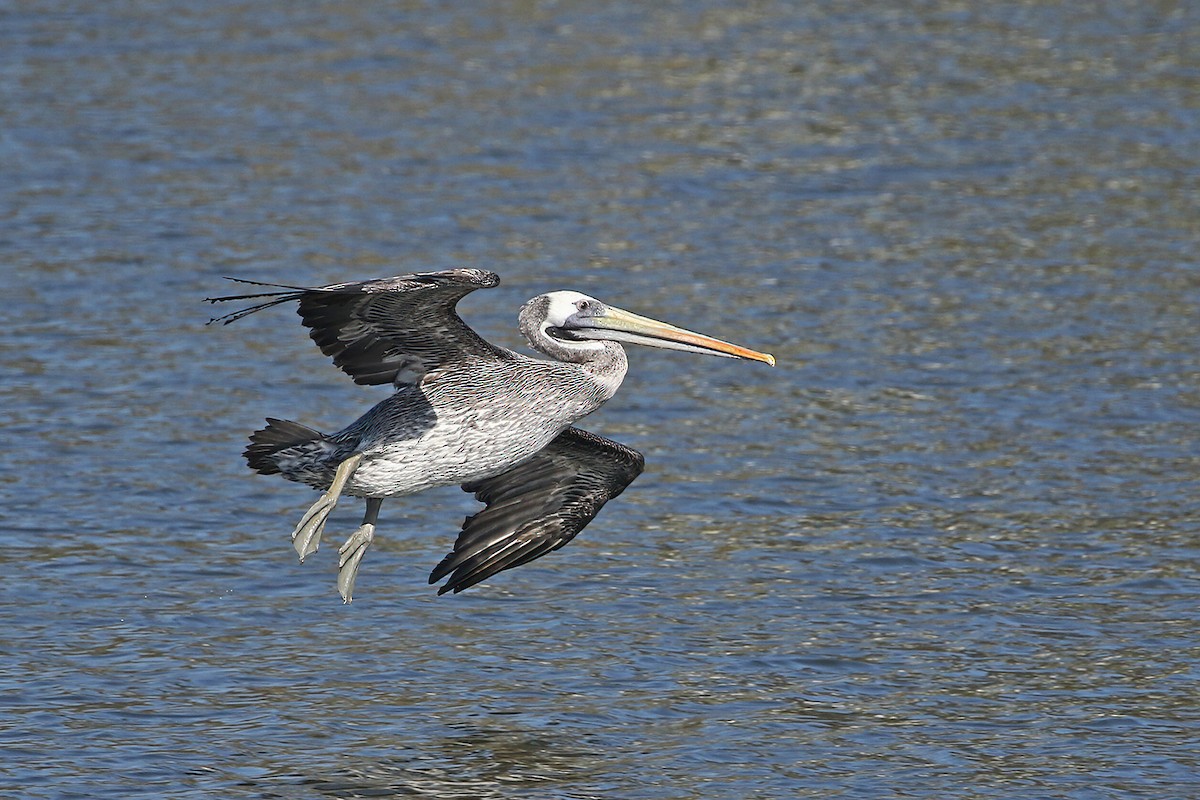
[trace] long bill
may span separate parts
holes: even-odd
[[[757,351],[606,305],[603,313],[580,321],[581,326],[572,331],[582,338],[608,340],[633,343],[669,349],[727,357],[756,360],[775,366],[775,359],[773,355]]]

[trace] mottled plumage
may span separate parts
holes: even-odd
[[[342,493],[367,498],[367,513],[362,526],[343,546],[338,588],[349,603],[359,562],[370,543],[382,498],[419,492],[435,486],[459,484],[487,505],[466,520],[453,550],[432,573],[430,583],[449,578],[438,592],[457,591],[565,545],[642,471],[642,454],[606,439],[569,426],[613,397],[628,367],[619,340],[773,362],[770,356],[629,314],[574,292],[556,292],[533,298],[520,310],[519,325],[529,344],[555,360],[534,359],[485,342],[459,319],[454,307],[469,291],[498,285],[497,275],[481,270],[459,269],[311,288],[244,282],[283,290],[215,298],[211,302],[258,299],[263,301],[215,320],[227,323],[282,302],[298,301],[298,312],[320,349],[359,384],[393,384],[395,392],[341,431],[326,435],[291,421],[268,418],[268,427],[254,433],[245,453],[249,466],[261,474],[277,474],[325,492],[292,533],[301,560],[317,549],[325,521]]]

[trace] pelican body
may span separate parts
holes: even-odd
[[[633,449],[571,426],[613,397],[628,370],[621,341],[774,363],[774,357],[623,311],[574,291],[556,291],[530,299],[519,312],[519,328],[530,345],[553,360],[531,358],[486,342],[459,319],[454,307],[467,292],[499,285],[496,274],[469,268],[310,288],[238,281],[282,290],[213,298],[209,302],[270,298],[215,320],[227,324],[264,308],[297,299],[299,316],[322,351],[359,384],[391,384],[395,391],[344,429],[327,435],[292,421],[268,418],[267,427],[252,434],[245,456],[251,469],[306,484],[324,492],[292,532],[293,543],[301,560],[317,550],[327,518],[343,494],[366,499],[364,523],[340,549],[338,587],[343,600],[350,603],[359,566],[372,541],[382,499],[458,484],[487,505],[465,521],[453,549],[431,573],[430,584],[449,578],[438,592],[459,591],[566,544],[643,471],[643,456]]]

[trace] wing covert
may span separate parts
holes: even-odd
[[[642,454],[622,444],[573,427],[568,428],[535,456],[499,475],[464,485],[463,490],[474,493],[487,507],[466,519],[453,549],[434,569],[428,581],[433,584],[450,575],[437,594],[461,591],[504,570],[519,566],[565,545],[596,516],[607,501],[619,495],[642,471],[645,463]]]
[[[508,352],[485,341],[461,320],[455,309],[458,301],[477,288],[492,288],[500,283],[496,273],[472,269],[454,269],[437,272],[418,273],[381,279],[308,288],[261,284],[286,291],[214,298],[210,302],[264,298],[271,299],[212,321],[232,322],[248,314],[291,300],[299,300],[298,312],[316,345],[359,385],[391,384],[400,376],[420,375],[469,356],[493,358],[508,356]]]

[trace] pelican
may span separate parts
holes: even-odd
[[[317,550],[327,519],[343,494],[366,499],[363,523],[339,549],[338,590],[344,602],[351,602],[359,565],[373,540],[382,500],[456,483],[486,506],[465,520],[452,550],[431,572],[429,584],[449,578],[437,593],[456,592],[564,546],[643,471],[644,457],[636,450],[571,425],[613,397],[628,370],[622,342],[773,363],[773,356],[623,311],[576,291],[555,291],[529,299],[519,312],[519,328],[529,345],[552,360],[533,358],[490,344],[468,327],[456,313],[456,304],[473,290],[498,286],[498,275],[477,269],[454,269],[308,288],[228,278],[274,291],[209,298],[208,302],[260,301],[211,321],[226,324],[281,303],[299,301],[298,313],[320,350],[359,385],[392,385],[395,392],[339,432],[324,434],[293,421],[267,418],[267,427],[253,433],[244,455],[252,471],[307,484],[323,493],[291,532],[293,546],[302,561]]]

